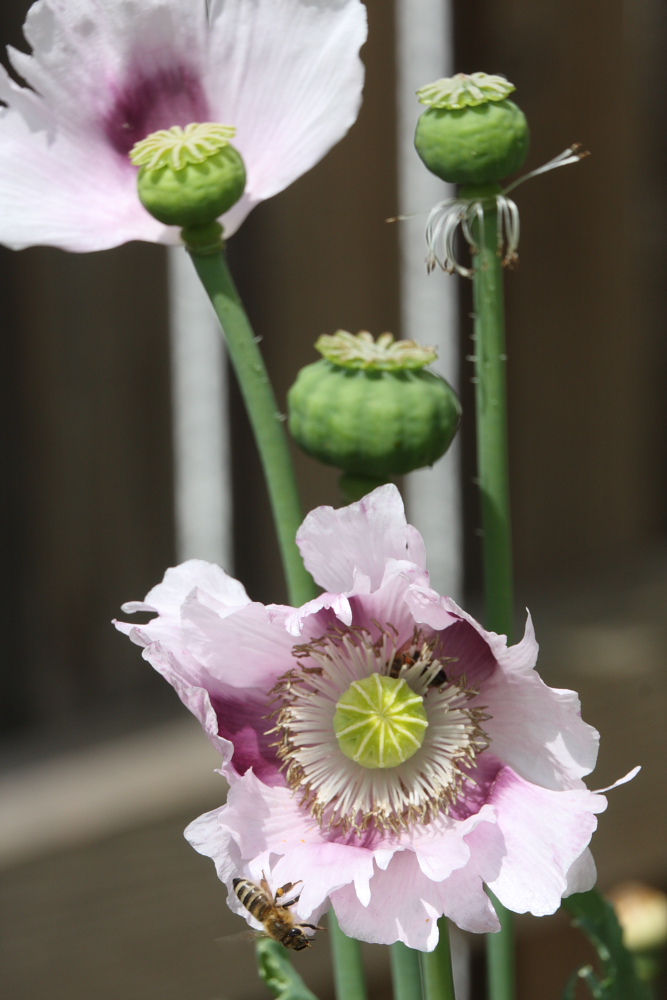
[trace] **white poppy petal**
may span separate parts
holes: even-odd
[[[424,570],[425,558],[423,542],[418,532],[406,522],[403,502],[396,486],[388,484],[378,488],[356,503],[337,509],[323,505],[308,514],[297,533],[297,540],[305,565],[319,584],[328,591],[351,591],[355,582],[355,573],[359,571],[369,577],[372,590],[379,588],[385,574],[387,560],[408,560]]]
[[[211,4],[211,99],[223,122],[237,126],[236,144],[245,159],[248,174],[246,212],[258,201],[274,195],[315,164],[349,130],[359,111],[364,68],[357,54],[367,35],[365,7],[356,0],[326,0],[316,3],[299,0],[216,0]],[[232,232],[237,221],[228,217],[225,222],[226,232]],[[234,213],[237,217],[242,210],[239,206]]]

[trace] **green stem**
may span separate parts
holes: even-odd
[[[264,470],[288,587],[290,604],[299,605],[311,599],[316,593],[312,579],[305,568],[295,541],[296,533],[303,517],[295,476],[284,425],[257,341],[229,271],[224,252],[197,252],[196,248],[190,247],[190,253],[197,273],[214,307],[224,333],[232,362],[253,430]]]
[[[422,984],[419,953],[401,942],[397,942],[390,947],[392,978],[394,990],[393,1000],[422,1000]]]
[[[513,621],[513,586],[507,437],[506,366],[502,261],[497,249],[498,221],[495,204],[491,207],[485,207],[483,226],[477,225],[475,234],[481,248],[476,256],[473,284],[475,323],[476,391],[478,474],[482,506],[483,554],[486,612],[486,624],[489,629],[507,635],[510,641]]]
[[[511,639],[513,620],[513,586],[507,438],[506,367],[502,260],[498,250],[498,218],[495,200],[485,202],[483,223],[475,223],[474,234],[479,246],[473,278],[475,325],[476,393],[478,475],[482,507],[483,556],[487,628]],[[515,992],[513,915],[494,899],[502,930],[487,938],[488,971],[490,1000],[512,1000]]]
[[[333,909],[330,909],[328,919],[328,926],[330,934],[332,953],[334,976],[335,993],[337,1000],[367,1000],[367,995],[360,943],[356,939],[348,938],[341,930]]]
[[[455,1000],[455,995],[451,959],[451,954],[448,921],[442,917],[439,922],[440,935],[438,944],[433,952],[421,954],[421,963],[424,988],[424,1000]]]
[[[515,949],[514,914],[505,907],[489,892],[501,924],[501,930],[497,933],[487,935],[487,963],[490,1000],[513,1000],[515,993]]]

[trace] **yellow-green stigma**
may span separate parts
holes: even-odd
[[[412,690],[404,680],[378,674],[373,675],[353,682],[337,703],[333,724],[339,747],[346,757],[367,768],[393,768],[412,757],[422,746],[428,723],[423,697]]]
[[[220,150],[230,145],[230,140],[236,135],[236,127],[217,123],[192,123],[182,128],[178,126],[154,132],[135,144],[129,154],[131,162],[136,166],[145,167],[150,170],[168,166],[177,171],[181,170],[188,164],[202,163]]]
[[[489,102],[502,101],[517,88],[502,76],[477,72],[469,75],[461,73],[449,78],[442,78],[420,88],[417,92],[418,100],[424,105],[438,109],[457,110],[467,107],[476,107]]]
[[[322,356],[333,363],[345,368],[389,371],[420,370],[437,359],[437,352],[435,348],[421,345],[413,340],[395,340],[393,334],[386,332],[379,335],[376,341],[368,331],[361,331],[355,335],[343,330],[338,330],[333,335],[322,334],[318,339],[315,346]]]

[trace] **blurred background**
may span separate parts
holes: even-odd
[[[82,257],[47,248],[0,252],[2,511],[2,865],[5,967],[8,1000],[121,1000],[249,1000],[267,995],[253,971],[253,952],[215,941],[238,931],[212,867],[183,841],[182,829],[197,813],[219,806],[224,792],[215,754],[170,689],[110,625],[124,600],[140,598],[181,555],[175,505],[168,283],[173,267],[162,247],[136,244]],[[667,887],[667,798],[664,785],[667,643],[665,246],[667,221],[664,65],[667,57],[667,11],[661,0],[457,1],[435,5],[444,65],[436,73],[484,70],[511,78],[532,129],[531,170],[578,140],[593,154],[582,163],[531,182],[516,193],[522,223],[521,264],[507,275],[511,455],[518,623],[530,606],[541,645],[541,671],[547,683],[580,691],[584,717],[603,733],[594,787],[605,786],[641,762],[641,776],[612,794],[593,844],[603,891],[629,876]],[[387,226],[402,207],[400,164],[405,143],[396,82],[409,3],[368,0],[367,80],[362,114],[346,139],[292,188],[256,209],[229,246],[229,257],[275,382],[281,405],[298,368],[314,359],[315,337],[338,328],[404,333],[406,310],[402,249],[405,232],[421,234],[426,216]],[[231,436],[230,545],[226,560],[254,600],[285,600],[264,485],[232,378],[226,405]],[[429,281],[458,285],[459,349],[447,355],[466,408],[459,447],[443,477],[419,480],[436,501],[443,487],[456,494],[448,530],[463,556],[451,589],[480,615],[479,520],[474,485],[470,293],[464,282],[436,273]],[[558,917],[519,921],[520,1000],[557,1000],[571,971],[588,957],[584,943]],[[340,503],[335,472],[298,455],[304,507]],[[25,49],[21,28],[28,2],[5,0],[0,11],[0,40]],[[303,961],[310,984],[327,1000],[327,974],[319,951]],[[472,950],[471,997],[476,1000],[484,977],[480,941],[460,944]],[[385,995],[385,971],[378,949],[367,949],[375,995]]]

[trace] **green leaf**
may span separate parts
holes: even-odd
[[[283,945],[271,939],[262,938],[257,941],[256,950],[260,976],[267,986],[278,1000],[317,1000],[316,996],[308,989],[298,972],[292,966],[289,954]]]
[[[582,979],[586,982],[595,1000],[652,1000],[649,988],[638,979],[633,956],[623,944],[621,927],[611,904],[595,889],[585,893],[575,894],[563,900],[563,907],[569,911],[575,926],[583,930],[597,951],[600,961],[603,975],[601,979],[596,976],[590,966],[583,967],[569,981],[562,1000],[574,1000],[577,980]]]

